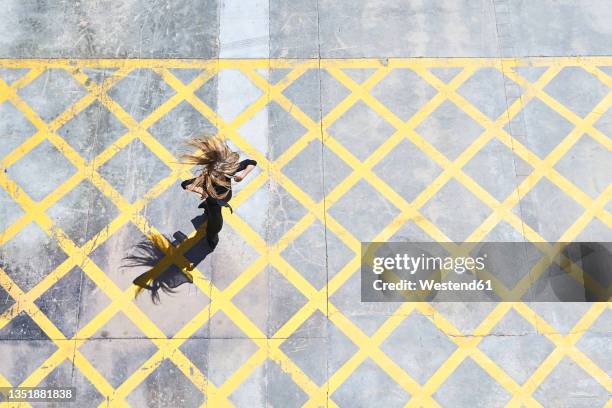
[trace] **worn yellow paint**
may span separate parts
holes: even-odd
[[[155,59],[28,59],[0,60],[0,68],[30,68],[29,72],[10,86],[0,80],[0,103],[9,100],[36,126],[36,133],[2,160],[1,167],[8,168],[45,139],[57,147],[79,171],[45,198],[36,203],[6,174],[0,171],[0,184],[25,213],[0,235],[0,246],[33,221],[58,242],[69,257],[30,291],[23,292],[0,268],[0,284],[17,302],[0,317],[0,329],[21,311],[27,312],[59,348],[20,385],[35,386],[58,365],[68,358],[114,406],[127,406],[126,397],[167,357],[205,394],[211,407],[232,406],[229,396],[267,357],[277,362],[310,397],[305,406],[337,406],[330,396],[367,357],[374,361],[412,396],[407,406],[438,406],[432,395],[466,357],[471,358],[513,395],[509,406],[541,406],[531,395],[565,355],[572,359],[611,393],[612,381],[606,373],[574,345],[610,303],[595,303],[567,335],[562,335],[524,303],[500,303],[468,338],[427,303],[404,303],[371,337],[364,333],[328,299],[359,267],[360,242],[325,210],[363,178],[400,209],[400,213],[373,239],[380,242],[389,238],[410,219],[434,239],[462,252],[470,247],[459,247],[419,211],[449,179],[457,180],[493,210],[489,216],[466,240],[476,242],[483,239],[502,219],[549,254],[559,253],[559,246],[543,243],[544,239],[510,210],[544,177],[585,208],[583,215],[562,234],[561,241],[571,241],[595,218],[612,228],[612,215],[604,207],[612,198],[612,185],[594,200],[553,168],[584,132],[612,151],[612,139],[592,126],[612,104],[611,92],[584,118],[579,117],[542,90],[565,66],[580,66],[612,88],[612,78],[596,67],[612,65],[612,57],[547,57],[524,59],[452,58],[329,59],[316,60],[265,59],[177,60]],[[175,250],[139,212],[147,203],[189,172],[146,129],[183,101],[187,101],[241,149],[260,163],[263,171],[234,197],[234,206],[240,206],[271,177],[310,211],[271,247],[236,213],[225,218],[260,255],[223,291],[214,286],[197,268],[193,270],[194,282],[201,291],[210,295],[212,301],[170,339],[131,301],[136,289],[121,290],[88,256],[125,223],[132,222],[167,254],[155,269],[160,272],[173,263],[185,268],[189,265],[184,255],[191,245]],[[158,347],[158,351],[115,390],[77,349],[120,310]],[[178,347],[217,312],[222,311],[260,347],[224,384],[216,388]],[[321,386],[317,386],[280,348],[281,343],[318,309],[358,346],[358,351]],[[513,308],[557,346],[524,385],[516,382],[477,347],[481,339]],[[457,349],[422,386],[380,349],[380,344],[415,308],[425,315],[457,345]],[[68,340],[33,302],[77,264],[113,302]],[[233,297],[268,265],[274,265],[309,301],[269,339],[232,301]],[[324,222],[356,255],[322,290],[317,290],[279,254],[316,220]],[[44,212],[85,178],[91,181],[121,211],[119,215],[87,243],[79,248]],[[143,197],[130,205],[96,170],[135,138],[139,139],[171,169],[171,173]],[[321,140],[353,169],[351,174],[318,203],[281,172],[281,168],[315,138]],[[461,169],[494,137],[535,168],[504,202],[499,202]],[[438,177],[410,203],[371,170],[406,137],[444,169]],[[96,158],[88,163],[57,134],[57,130],[97,99],[129,130]],[[538,157],[503,128],[532,98],[538,98],[576,127],[544,160]],[[328,127],[360,99],[396,128],[396,132],[362,162],[326,132]],[[450,100],[484,128],[483,133],[455,160],[449,160],[414,129],[445,100]],[[269,161],[236,130],[273,100],[309,130],[275,161]],[[63,68],[90,92],[48,124],[16,93],[49,68]],[[132,70],[147,67],[161,76],[177,92],[139,123],[105,93]],[[192,93],[221,70],[238,69],[261,90],[262,95],[229,124]],[[401,120],[371,95],[370,90],[394,68],[411,68],[439,92],[406,122]],[[352,92],[319,122],[314,122],[281,92],[308,69],[321,67]],[[494,67],[523,87],[526,91],[493,122],[455,91],[481,67]],[[92,83],[81,69],[89,67],[118,69],[102,83]],[[269,68],[290,68],[288,75],[276,84],[269,84],[256,70]],[[200,68],[204,70],[187,86],[173,75],[169,68]],[[547,70],[532,84],[512,69],[521,66],[541,66]],[[375,68],[372,76],[358,85],[341,70],[348,68]],[[436,67],[456,67],[462,69],[448,84],[441,81],[427,69]],[[528,287],[527,277],[512,289],[504,289],[506,294],[521,295]],[[530,278],[543,272],[547,265],[536,264]],[[196,242],[204,232],[196,231],[189,241]],[[9,386],[8,381],[0,376],[0,386]],[[565,268],[575,266],[563,259]]]

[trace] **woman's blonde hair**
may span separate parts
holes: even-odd
[[[219,135],[207,134],[201,134],[187,141],[187,145],[195,149],[195,153],[187,153],[182,155],[182,161],[186,164],[197,165],[202,166],[200,173],[194,181],[196,186],[201,188],[210,196],[217,199],[223,199],[228,195],[231,184],[231,178],[237,170],[239,166],[239,154],[231,150],[223,138]],[[215,185],[222,186],[228,190],[219,195],[215,189]]]

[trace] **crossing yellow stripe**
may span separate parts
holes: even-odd
[[[595,303],[567,335],[562,335],[524,303],[501,303],[484,319],[471,337],[465,336],[432,306],[425,303],[404,303],[369,337],[329,299],[359,268],[360,242],[348,228],[326,211],[363,179],[399,209],[398,215],[375,236],[374,241],[387,241],[407,222],[412,221],[437,242],[451,241],[442,230],[420,211],[451,178],[459,182],[493,211],[471,234],[466,241],[480,242],[502,219],[550,256],[558,253],[561,247],[543,243],[544,239],[511,210],[545,177],[584,208],[584,212],[565,232],[559,241],[572,241],[595,218],[612,229],[612,214],[605,208],[612,198],[611,186],[594,199],[553,168],[581,137],[591,137],[607,150],[612,150],[612,138],[593,126],[612,105],[611,92],[583,119],[545,92],[544,88],[564,67],[579,66],[612,89],[612,79],[598,67],[612,65],[612,57],[547,57],[523,59],[457,58],[318,59],[179,60],[165,59],[0,59],[0,68],[30,68],[28,72],[10,86],[0,79],[0,103],[10,101],[37,129],[34,134],[0,161],[1,168],[9,168],[45,140],[54,145],[78,171],[40,202],[33,201],[5,172],[0,172],[0,184],[25,213],[0,234],[0,245],[6,243],[32,221],[56,241],[69,257],[32,289],[23,293],[4,270],[0,269],[0,284],[17,302],[0,317],[0,329],[21,312],[28,313],[59,348],[23,382],[22,386],[35,386],[66,359],[70,360],[108,401],[109,406],[127,406],[126,397],[166,359],[170,359],[193,384],[207,396],[206,406],[233,406],[229,397],[267,358],[276,362],[309,397],[306,406],[337,406],[332,396],[367,358],[372,360],[412,396],[406,406],[440,406],[432,396],[465,358],[471,358],[513,396],[508,406],[541,406],[531,395],[563,358],[569,357],[611,393],[612,384],[606,372],[574,345],[611,303]],[[234,207],[239,208],[270,179],[279,185],[309,211],[275,243],[270,245],[236,213],[225,219],[258,253],[256,260],[222,291],[195,268],[191,273],[198,288],[212,300],[170,339],[132,302],[134,288],[122,291],[88,256],[126,223],[131,222],[166,254],[152,272],[153,276],[173,264],[186,268],[189,264],[184,255],[204,234],[200,228],[177,250],[139,212],[178,180],[191,174],[147,129],[185,100],[240,149],[259,162],[262,172],[233,197]],[[223,311],[259,348],[224,384],[214,385],[178,348],[218,311]],[[119,312],[124,313],[159,349],[115,390],[78,349]],[[510,310],[516,310],[555,345],[555,349],[524,384],[519,384],[490,358],[477,348],[479,343]],[[456,344],[457,349],[424,384],[420,384],[379,347],[410,313],[421,312]],[[317,309],[359,348],[321,387],[279,348]],[[33,303],[77,264],[111,301],[109,305],[69,340],[59,330]],[[269,338],[231,300],[269,265],[274,267],[309,301]],[[280,254],[317,219],[356,254],[322,289],[316,289]],[[79,248],[45,212],[82,181],[89,180],[119,209],[119,215],[104,229]],[[169,167],[169,174],[141,198],[130,204],[97,170],[133,140],[139,140]],[[501,203],[461,169],[492,139],[497,139],[534,167],[532,173]],[[443,169],[436,179],[410,203],[374,173],[372,169],[406,138]],[[314,139],[322,142],[348,165],[352,172],[318,202],[283,173],[283,168]],[[541,159],[503,128],[535,97],[569,121],[575,127],[546,158]],[[58,129],[97,100],[127,128],[127,132],[88,163],[57,133]],[[447,158],[415,130],[444,101],[451,101],[484,129],[482,133],[454,161]],[[274,161],[267,160],[238,130],[273,100],[307,130],[304,134]],[[363,162],[331,135],[327,129],[360,100],[397,129]],[[84,96],[47,124],[19,95],[19,91],[50,69],[64,69],[88,91]],[[176,92],[139,123],[106,93],[134,69],[153,70]],[[260,97],[228,123],[193,93],[222,70],[238,70],[263,92]],[[307,70],[321,67],[351,92],[319,121],[311,119],[283,93]],[[483,67],[495,68],[522,87],[524,93],[493,121],[456,91]],[[411,69],[436,90],[436,94],[405,122],[372,95],[371,90],[397,68]],[[525,293],[531,280],[549,266],[542,261],[512,289],[496,281],[496,287],[509,296]],[[118,69],[100,84],[91,82],[83,69],[92,67]],[[526,66],[546,67],[546,71],[532,84],[513,69]],[[342,70],[349,68],[373,68],[373,74],[359,85]],[[459,67],[460,72],[446,84],[430,72],[430,68]],[[188,85],[181,82],[170,70],[176,68],[203,69]],[[257,70],[289,68],[287,75],[274,85]],[[553,256],[577,280],[583,279],[570,259]],[[584,284],[596,291],[610,291],[591,279]],[[470,244],[461,247],[449,242],[454,251],[469,251]],[[19,385],[10,383],[0,375],[0,386]]]

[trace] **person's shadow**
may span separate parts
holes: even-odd
[[[167,294],[173,294],[177,287],[185,283],[193,283],[193,278],[190,272],[213,251],[205,239],[206,215],[200,215],[190,220],[196,229],[196,234],[190,238],[179,230],[173,233],[172,238],[160,235],[138,242],[122,260],[122,268],[150,267],[151,268],[134,279],[132,283],[138,287],[136,295],[145,290],[149,291],[153,303],[160,303],[160,290]],[[188,254],[184,254],[188,261],[184,260],[182,255],[184,247],[189,247]],[[160,249],[167,246],[167,242],[171,242],[171,246],[165,253]],[[165,262],[160,262],[166,258]]]
[[[544,277],[549,282],[555,296],[553,301],[576,302],[609,302],[612,298],[612,242],[572,242],[567,244],[563,250],[564,254],[581,269],[577,272],[582,276],[582,284],[570,278],[566,271],[559,268],[551,268],[546,271]],[[567,265],[567,261],[562,263]]]

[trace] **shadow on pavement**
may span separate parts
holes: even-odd
[[[137,286],[136,297],[144,290],[149,290],[152,302],[156,304],[160,303],[160,290],[165,293],[170,294],[175,292],[175,288],[187,282],[193,283],[193,278],[190,272],[210,254],[212,250],[204,238],[206,215],[200,215],[190,220],[198,232],[190,238],[179,230],[173,233],[171,238],[165,235],[155,235],[148,239],[138,242],[132,249],[129,254],[123,258],[122,268],[150,267],[150,269],[140,275],[133,280],[133,284]],[[183,254],[194,247],[201,250],[190,252],[188,262],[183,259]],[[167,248],[164,254],[163,248]],[[170,241],[171,247],[167,246]],[[200,241],[204,245],[199,245]]]

